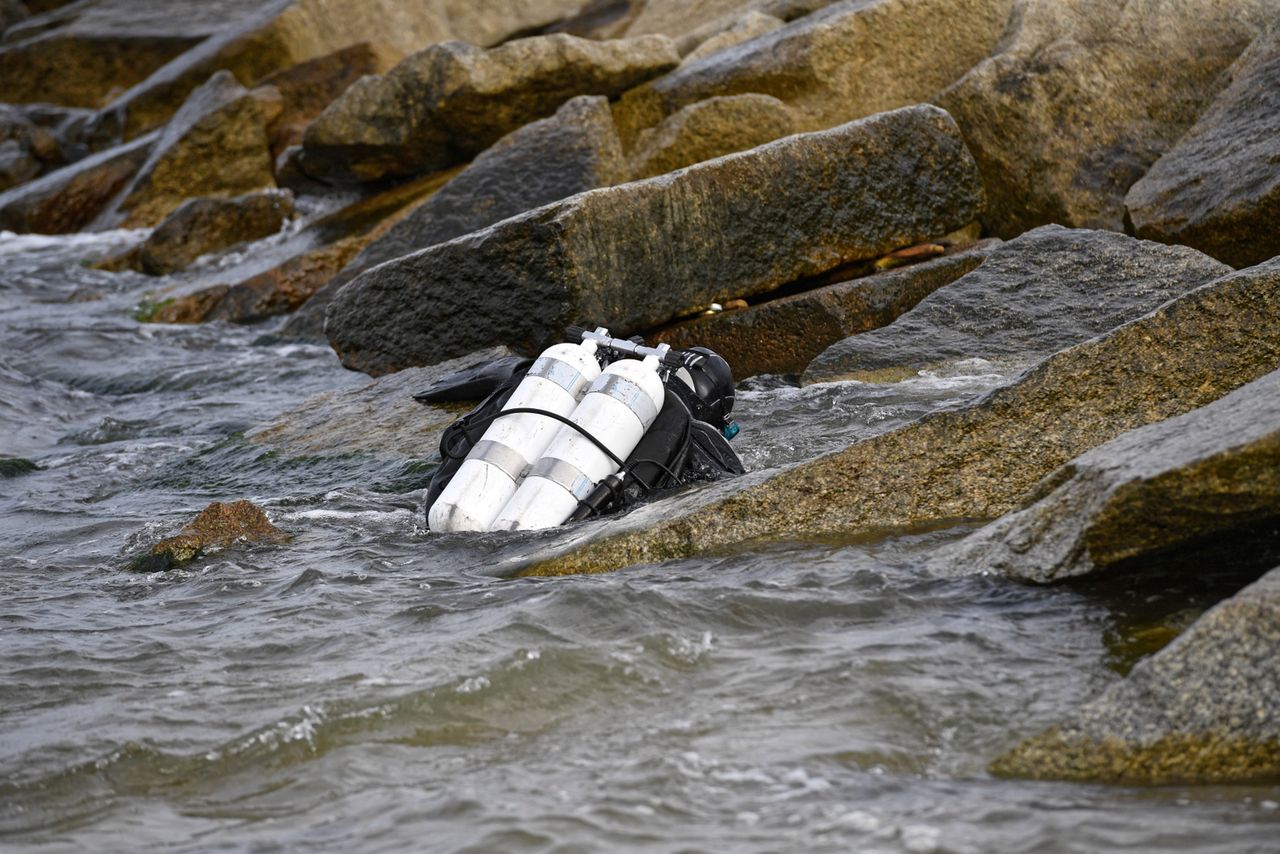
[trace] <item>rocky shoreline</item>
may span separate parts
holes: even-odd
[[[520,575],[600,572],[794,539],[867,538],[961,523],[984,526],[934,551],[926,570],[941,575],[987,574],[1031,585],[1162,573],[1179,550],[1232,539],[1248,552],[1280,527],[1280,0],[1146,0],[1065,4],[1052,0],[528,0],[524,2],[237,0],[140,6],[123,0],[2,0],[0,25],[0,231],[47,234],[136,228],[135,246],[97,267],[164,277],[239,253],[261,261],[185,290],[162,278],[135,323],[250,323],[286,314],[275,339],[328,341],[345,366],[377,378],[362,387],[322,394],[245,438],[296,456],[359,449],[427,460],[456,409],[413,404],[411,394],[451,371],[500,354],[536,352],[578,322],[679,345],[707,344],[728,356],[740,379],[769,374],[794,384],[897,381],[971,362],[1012,366],[1011,381],[977,400],[826,454],[678,498],[659,517],[641,512],[542,541]],[[1109,690],[1041,734],[1014,732],[994,775],[1140,783],[1280,781],[1278,567],[1219,604]],[[287,536],[247,501],[218,506],[138,559],[134,569],[156,572],[241,540],[287,549]],[[37,470],[40,461],[3,457],[0,476],[17,479]]]

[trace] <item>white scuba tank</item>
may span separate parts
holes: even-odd
[[[537,414],[520,413],[495,419],[471,451],[428,512],[430,530],[441,532],[487,532],[534,463],[540,459],[562,424],[555,419]],[[567,417],[575,410],[590,385],[602,372],[595,355],[597,342],[585,341],[579,344],[557,344],[545,350],[534,363],[504,406],[503,411],[516,408],[534,408]]]
[[[618,464],[578,431],[564,424],[494,522],[491,530],[535,530],[561,525],[600,481],[619,470]],[[664,401],[664,385],[658,374],[658,358],[648,355],[644,360],[625,359],[612,363],[595,379],[570,419],[597,439],[619,458],[625,460],[655,420]]]

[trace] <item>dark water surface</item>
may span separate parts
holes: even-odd
[[[1128,788],[992,780],[986,761],[1119,678],[1112,638],[1155,596],[1066,588],[1034,589],[981,579],[930,579],[917,568],[931,549],[964,529],[924,532],[876,542],[788,544],[594,577],[511,581],[495,576],[547,537],[433,537],[423,530],[420,504],[430,466],[363,455],[297,458],[247,442],[240,435],[317,392],[361,383],[322,346],[255,344],[269,327],[139,325],[131,312],[162,281],[91,271],[80,263],[128,244],[128,234],[62,238],[0,237],[0,455],[30,457],[42,470],[0,483],[0,848],[7,850],[874,851],[911,852],[1275,851],[1280,834],[1280,787]],[[981,393],[1009,375],[979,363],[892,387],[840,384],[798,390],[762,380],[741,394],[742,452],[752,470],[796,460]],[[295,540],[287,546],[237,547],[163,574],[128,574],[127,558],[179,527],[211,500],[257,500]]]

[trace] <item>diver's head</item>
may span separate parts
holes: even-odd
[[[729,430],[733,425],[730,417],[735,401],[734,384],[730,367],[724,359],[710,349],[703,347],[694,347],[684,351],[693,355],[673,375],[692,391],[692,395],[682,395],[694,418],[711,424],[722,430]]]

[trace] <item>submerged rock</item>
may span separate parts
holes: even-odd
[[[628,334],[704,308],[710,303],[765,292],[793,280],[943,233],[971,221],[982,200],[970,157],[946,113],[922,105],[884,114],[824,132],[796,136],[653,179],[585,193],[369,270],[341,290],[329,307],[326,333],[347,366],[377,374],[416,364],[430,364],[487,344],[505,343],[532,352],[557,338],[568,323],[594,322]]]
[[[997,235],[1006,238],[1046,223],[1123,231],[1125,192],[1192,124],[1222,86],[1221,74],[1280,11],[1278,0],[1134,0],[1124,3],[1096,0],[1065,4],[1055,0],[1020,0],[999,52],[977,66],[935,101],[954,115],[981,167],[990,202],[983,222]]]
[[[18,457],[0,457],[0,478],[14,478],[40,470],[37,464],[27,459]]]
[[[30,180],[64,162],[62,151],[55,135],[50,129],[37,124],[22,110],[6,104],[0,104],[0,192]]]
[[[731,48],[716,52],[626,94],[617,109],[624,145],[629,147],[637,132],[689,105],[716,96],[758,93],[774,96],[794,108],[801,130],[818,130],[872,114],[928,100],[989,54],[1004,27],[1013,0],[846,0]]]
[[[1280,776],[1280,669],[1274,665],[1280,653],[1280,569],[1275,570],[1205,614],[1166,648],[1136,666],[1129,676],[1046,732],[1029,739],[992,763],[991,772],[1001,776],[1139,784],[1271,782]]]
[[[278,232],[293,212],[293,195],[287,191],[271,190],[228,199],[202,198],[188,200],[164,220],[138,248],[136,257],[139,269],[151,275],[164,275],[184,268],[200,256],[229,248],[240,243],[265,237]]]
[[[837,380],[896,381],[948,362],[966,359],[1029,361],[1100,334],[1231,269],[1195,250],[1140,241],[1116,233],[1045,226],[1013,239],[992,252],[982,266],[945,288],[934,292],[891,325],[844,339],[818,355],[802,376],[805,384]]]
[[[21,233],[65,234],[89,227],[133,177],[147,160],[159,136],[158,131],[88,157],[0,194],[0,228]]]
[[[951,254],[912,266],[839,282],[745,308],[690,320],[657,333],[653,340],[679,348],[706,345],[730,363],[736,380],[764,373],[800,373],[823,349],[848,336],[889,324],[933,291],[951,283],[978,267],[994,248],[993,241],[984,241]]]
[[[246,499],[229,503],[214,502],[202,511],[176,535],[159,542],[144,555],[135,559],[129,568],[141,572],[153,572],[166,570],[192,561],[211,549],[228,547],[238,542],[263,543],[285,543],[291,538],[271,523],[261,508]]]
[[[1280,367],[1280,261],[1223,276],[1097,338],[1059,352],[1008,385],[963,408],[935,413],[903,428],[854,444],[847,449],[790,467],[711,506],[698,507],[633,530],[618,533],[528,568],[529,575],[595,572],[704,553],[763,538],[865,535],[945,520],[993,518],[1012,510],[1041,478],[1074,457],[1129,430],[1192,411]]]
[[[794,133],[799,129],[796,117],[783,101],[760,93],[710,98],[683,108],[654,128],[640,132],[631,158],[633,178],[650,177],[727,154],[748,149]]]
[[[233,196],[275,186],[264,121],[256,99],[223,70],[195,90],[162,133],[146,162],[116,205],[125,227],[151,226],[160,222],[186,199],[195,196]]]
[[[332,104],[307,128],[299,161],[302,170],[315,178],[332,181],[371,181],[387,176],[421,174],[464,162],[516,128],[552,113],[566,100],[582,94],[613,96],[676,65],[679,59],[669,39],[659,36],[597,43],[563,34],[518,39],[486,52],[457,41],[437,44],[409,57],[384,76],[363,78]]]
[[[1280,26],[1256,40],[1231,70],[1232,81],[1191,129],[1130,190],[1125,202],[1138,236],[1166,242],[1188,244],[1239,268],[1258,263],[1280,254]]]
[[[1187,414],[1129,432],[1088,452],[1052,473],[1029,495],[1024,505],[940,553],[930,565],[946,573],[994,572],[1022,580],[1044,583],[1109,570],[1126,560],[1169,551],[1211,536],[1218,536],[1280,514],[1280,372],[1274,372]]]
[[[293,456],[343,455],[359,452],[400,459],[430,459],[436,457],[442,431],[472,405],[424,405],[413,400],[413,396],[461,370],[511,356],[510,350],[498,346],[430,367],[409,369],[376,379],[360,387],[317,394],[273,421],[246,433],[247,441]]]

